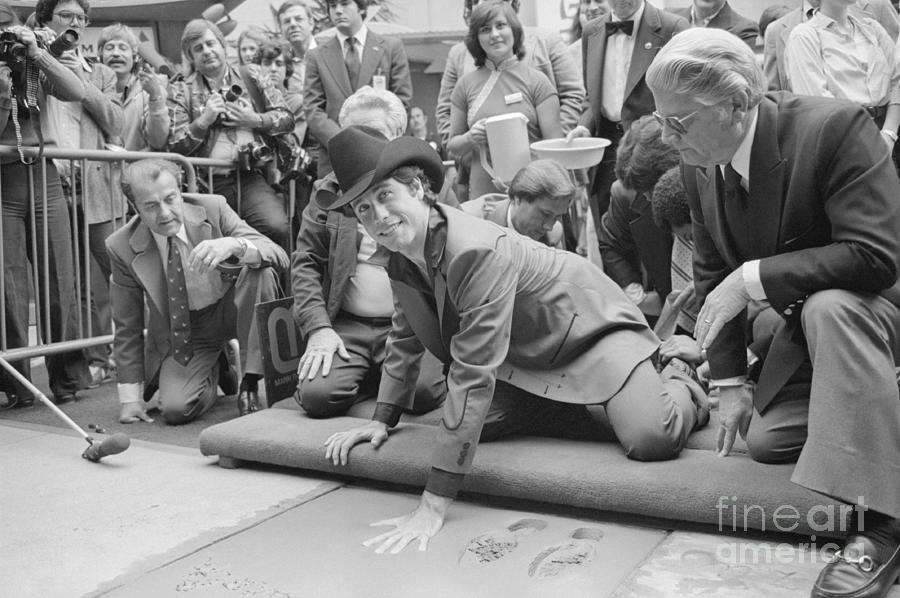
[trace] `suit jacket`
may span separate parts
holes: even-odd
[[[643,285],[645,271],[649,288],[656,291],[663,300],[668,296],[672,289],[671,278],[672,234],[660,229],[654,222],[651,203],[645,194],[631,191],[619,190],[614,186],[610,199],[610,206],[601,219],[601,225],[597,232],[600,251],[604,270],[611,279],[623,288],[634,281]]]
[[[645,1],[644,13],[635,35],[633,53],[627,77],[622,113],[622,127],[626,130],[632,121],[651,113],[655,108],[655,102],[645,80],[646,71],[659,50],[677,33],[688,28],[688,23],[684,18],[659,10]],[[601,111],[601,101],[606,44],[605,24],[610,20],[610,14],[587,23],[582,38],[586,101],[579,123],[596,135],[600,131]]]
[[[386,77],[386,89],[397,95],[408,111],[413,93],[407,58],[402,42],[394,38],[381,36],[368,29],[362,57],[357,85],[352,87],[347,71],[340,40],[336,35],[323,44],[308,51],[306,59],[306,78],[303,92],[308,128],[321,145],[319,152],[319,179],[332,170],[327,151],[327,145],[331,138],[341,130],[337,120],[343,102],[360,87],[371,84],[373,76],[380,73]]]
[[[748,212],[744,231],[731,231],[725,217],[723,181],[717,168],[685,167],[685,185],[694,220],[694,282],[699,303],[731,272],[748,260],[759,259],[761,283],[771,307],[785,319],[785,324],[775,335],[759,381],[756,404],[761,412],[803,360],[806,348],[799,317],[806,298],[819,290],[838,289],[881,294],[898,304],[900,286],[896,285],[900,258],[900,182],[874,124],[864,109],[850,102],[772,92],[761,100],[750,165]],[[711,376],[716,379],[746,374],[745,312],[727,324],[709,349]]]
[[[803,4],[799,8],[772,22],[766,31],[764,43],[764,70],[768,83],[769,90],[775,91],[780,90],[791,91],[790,84],[784,60],[785,51],[790,33],[797,25],[804,21],[803,12]],[[886,30],[893,40],[897,40],[900,33],[900,18],[889,0],[860,0],[849,8],[850,13],[859,18],[873,18]]]
[[[757,23],[741,15],[732,9],[727,1],[721,10],[705,27],[725,30],[739,37],[752,48],[756,47],[757,39],[759,35],[759,28]],[[684,18],[690,23],[692,6],[679,8],[667,9],[670,12]]]
[[[636,307],[602,271],[580,256],[548,247],[533,240],[453,208],[437,205],[432,209],[425,249],[428,276],[400,253],[389,254],[388,272],[396,298],[393,328],[388,338],[375,418],[394,426],[403,408],[412,406],[421,355],[425,347],[448,366],[448,387],[433,465],[439,471],[459,475],[469,471],[484,420],[492,400],[496,379],[548,399],[577,404],[603,403],[618,391],[637,364],[655,353],[659,342]]]
[[[115,324],[114,353],[117,365],[119,382],[130,383],[153,380],[170,349],[170,323],[166,285],[162,258],[150,230],[137,215],[106,240],[107,251],[110,257],[112,270],[110,289],[110,300]],[[279,268],[287,267],[288,260],[284,250],[244,222],[226,203],[222,196],[189,196],[185,194],[183,220],[187,236],[194,246],[204,240],[226,237],[240,237],[252,242],[259,251],[261,259],[260,267],[273,266]]]
[[[493,222],[502,227],[508,228],[509,208],[511,200],[503,194],[488,194],[463,203],[459,207],[464,213]],[[549,233],[538,240],[546,245],[560,249],[566,249],[562,225],[558,220]],[[485,210],[485,201],[493,201],[490,210]]]

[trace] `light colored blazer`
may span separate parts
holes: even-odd
[[[706,27],[725,30],[739,37],[752,48],[756,47],[757,39],[759,35],[759,28],[757,23],[733,10],[727,1],[720,11],[709,23]],[[684,18],[690,22],[692,5],[686,7],[667,9],[670,12]]]
[[[436,205],[432,210],[425,255],[431,277],[423,286],[421,269],[399,253],[390,254],[388,270],[395,296],[393,327],[387,341],[378,402],[406,408],[412,405],[421,357],[425,348],[449,366],[444,410],[432,466],[447,472],[465,474],[471,467],[481,428],[491,403],[497,379],[547,399],[576,404],[602,404],[617,392],[636,366],[656,352],[659,342],[641,314],[613,281],[581,256],[548,247],[528,238],[446,206]]]
[[[331,138],[341,130],[338,117],[343,102],[360,87],[370,85],[374,75],[381,74],[386,77],[386,89],[397,95],[408,110],[413,93],[407,57],[402,42],[394,38],[381,36],[368,29],[356,88],[351,85],[347,72],[339,37],[335,36],[323,44],[307,51],[306,59],[306,77],[303,90],[308,129],[320,143],[318,168],[320,178],[332,170],[327,152],[327,145]]]
[[[170,331],[167,290],[161,256],[150,229],[136,216],[106,240],[107,251],[110,257],[112,271],[110,289],[110,298],[115,326],[114,350],[117,366],[119,383],[143,382],[154,378],[170,348]],[[258,267],[272,266],[285,269],[289,261],[284,250],[244,222],[226,203],[223,197],[215,195],[185,197],[183,217],[186,234],[194,246],[204,240],[226,237],[240,237],[252,242],[260,252],[261,262]],[[148,316],[145,322],[145,302]]]

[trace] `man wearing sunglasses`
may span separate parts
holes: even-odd
[[[693,29],[679,34],[657,55],[647,72],[647,82],[654,95],[664,140],[680,150],[693,223],[695,288],[701,305],[695,337],[708,354],[712,381],[721,390],[719,454],[728,455],[738,432],[745,436],[752,458],[767,463],[797,462],[791,481],[854,506],[849,538],[815,582],[812,598],[886,597],[900,572],[900,399],[894,367],[900,354],[900,202],[900,181],[875,124],[863,107],[838,100],[766,91],[767,81],[751,50],[737,37],[721,30]],[[781,317],[757,382],[747,382],[746,308],[751,299],[767,301]]]

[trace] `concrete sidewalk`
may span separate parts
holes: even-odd
[[[16,598],[96,596],[137,597],[249,597],[284,598],[376,596],[411,597],[543,596],[644,598],[649,597],[793,598],[807,596],[822,563],[821,556],[805,546],[647,526],[625,525],[612,518],[531,505],[526,508],[488,506],[463,499],[454,503],[443,529],[424,553],[411,546],[398,555],[376,555],[361,542],[383,531],[369,523],[411,512],[418,498],[413,494],[309,477],[274,468],[223,469],[194,450],[135,440],[126,452],[93,464],[79,457],[86,443],[66,430],[30,424],[0,424],[2,479],[0,486],[0,578],[4,595]],[[900,598],[900,586],[890,596]]]

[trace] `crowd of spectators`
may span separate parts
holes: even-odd
[[[738,431],[751,436],[751,456],[765,462],[801,458],[807,421],[795,406],[823,385],[816,354],[844,363],[848,357],[810,332],[847,344],[846,325],[831,320],[827,310],[865,312],[865,342],[891,337],[863,357],[861,363],[896,361],[896,293],[895,239],[879,234],[895,211],[878,203],[898,188],[895,153],[900,119],[900,20],[889,0],[802,0],[798,7],[772,5],[756,24],[722,0],[695,0],[685,7],[665,11],[644,0],[580,0],[566,43],[558,33],[521,25],[518,0],[463,0],[466,37],[450,48],[434,107],[417,101],[403,42],[367,27],[368,0],[327,0],[332,35],[316,38],[314,13],[305,0],[286,0],[275,10],[276,33],[245,27],[232,49],[217,25],[201,17],[187,23],[182,34],[180,72],[145,61],[135,31],[118,23],[102,29],[95,59],[86,58],[77,41],[91,20],[89,0],[39,0],[26,27],[7,2],[0,0],[0,25],[23,45],[26,59],[0,61],[0,143],[20,147],[167,152],[212,160],[203,196],[182,195],[183,175],[171,161],[28,160],[23,153],[1,158],[5,348],[27,346],[31,271],[37,275],[39,336],[46,342],[115,333],[115,344],[48,355],[49,385],[57,404],[74,399],[76,391],[117,379],[121,422],[147,421],[153,394],[167,423],[179,424],[200,416],[216,401],[217,388],[238,396],[241,415],[257,408],[261,364],[253,305],[279,296],[279,283],[293,293],[293,314],[302,342],[295,399],[310,418],[341,416],[357,401],[378,393],[373,426],[329,438],[328,456],[341,464],[356,441],[383,442],[402,412],[422,413],[442,405],[463,424],[466,400],[487,420],[464,425],[453,443],[531,430],[539,419],[605,410],[631,458],[676,456],[691,430],[706,422],[706,390],[718,389],[729,404],[719,441],[724,456]],[[492,174],[487,121],[515,113],[523,116],[529,141],[602,137],[612,142],[599,164],[583,173],[554,160],[533,160],[506,182]],[[594,379],[585,355],[602,362],[619,384],[597,402],[578,389],[578,410],[547,408],[545,397],[512,376],[497,382],[481,363],[503,363],[508,352],[522,363],[562,362]],[[569,340],[540,327],[563,316],[554,311],[523,333],[523,347],[498,329],[538,314],[564,294],[577,309],[568,331],[593,344],[581,354],[560,352]],[[441,458],[428,490],[451,499],[474,454]],[[0,383],[8,408],[33,404],[28,388],[3,372]],[[643,407],[669,413],[673,425],[660,430],[634,407],[648,391],[654,398]],[[783,149],[789,153],[762,175],[754,168]],[[786,204],[762,211],[758,188]],[[609,329],[627,330],[636,344],[627,350]],[[876,375],[866,384],[880,398],[886,391]],[[700,49],[698,28],[706,28],[712,50]],[[843,153],[827,158],[828,143],[846,143]],[[237,356],[224,350],[231,338],[241,341]],[[888,426],[899,416],[877,404]],[[790,368],[776,383],[765,372]],[[481,381],[464,402],[460,391]],[[874,506],[891,515],[891,500]],[[783,171],[796,179],[779,187]],[[14,364],[28,378],[28,361]]]

